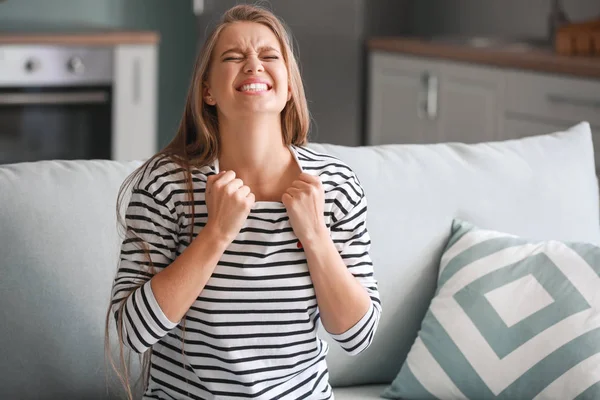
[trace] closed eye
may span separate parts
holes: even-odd
[[[240,57],[228,57],[222,60],[225,61],[238,61],[243,59]]]

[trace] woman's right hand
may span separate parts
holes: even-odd
[[[208,221],[206,226],[216,237],[226,241],[228,244],[232,242],[240,231],[249,214],[251,209],[255,202],[255,197],[248,186],[244,185],[241,179],[237,179],[234,171],[222,171],[218,174],[209,176],[207,180],[205,196],[208,213]]]

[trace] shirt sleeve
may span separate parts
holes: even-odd
[[[373,340],[379,321],[382,310],[378,289],[378,283],[374,275],[374,269],[370,254],[371,241],[367,227],[367,202],[364,192],[356,180],[351,190],[340,190],[344,198],[337,202],[339,210],[334,213],[330,230],[333,241],[348,269],[367,291],[371,300],[371,305],[362,318],[350,329],[340,334],[330,334],[333,339],[338,342],[343,349],[351,355],[356,355],[368,348]],[[336,214],[340,216],[336,221]]]
[[[151,278],[174,261],[177,246],[178,226],[174,209],[169,209],[169,204],[158,199],[158,190],[165,190],[163,184],[157,189],[138,184],[133,187],[125,214],[126,234],[121,246],[119,266],[112,288],[112,309],[118,329],[122,329],[122,343],[137,353],[143,353],[175,327],[179,323],[170,321],[163,312],[154,296],[151,285]]]

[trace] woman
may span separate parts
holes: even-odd
[[[121,203],[124,187],[133,184],[125,218],[127,235],[122,245],[121,258],[112,292],[112,306],[108,313],[115,317],[121,345],[121,379],[129,391],[123,346],[148,356],[144,398],[253,399],[333,399],[326,363],[327,343],[317,337],[318,320],[344,350],[353,355],[362,352],[372,341],[382,310],[369,254],[370,241],[366,227],[366,198],[357,178],[348,166],[333,157],[305,149],[309,118],[303,87],[288,36],[280,21],[267,10],[242,4],[227,11],[199,54],[181,126],[173,141],[129,178],[118,196]]]

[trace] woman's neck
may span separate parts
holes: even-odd
[[[254,118],[246,120],[230,121],[221,118],[219,126],[220,144],[219,164],[220,170],[233,170],[238,178],[242,179],[246,185],[258,187],[271,184],[279,180],[289,172],[290,165],[293,161],[293,156],[283,141],[280,117],[274,118]]]

